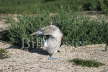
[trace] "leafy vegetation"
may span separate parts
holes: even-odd
[[[3,59],[9,57],[8,55],[8,51],[6,49],[0,48],[0,59]]]
[[[73,62],[77,65],[80,65],[84,67],[98,67],[104,65],[103,63],[98,62],[94,60],[87,60],[75,58],[76,59],[70,60],[69,61],[69,62]]]
[[[68,45],[79,46],[94,44],[100,44],[104,43],[107,44],[108,40],[107,33],[108,35],[108,30],[107,32],[108,26],[108,24],[105,20],[104,22],[104,18],[100,17],[97,19],[91,19],[90,17],[78,15],[73,15],[62,12],[63,13],[58,14],[54,16],[49,16],[47,13],[39,15],[33,16],[17,16],[18,20],[17,22],[13,20],[10,20],[11,25],[7,39],[8,37],[10,41],[21,46],[22,39],[26,39],[32,41],[32,40],[36,40],[38,37],[35,36],[33,37],[30,35],[31,33],[39,29],[40,28],[50,24],[51,20],[53,23],[53,24],[59,26],[59,27],[62,31],[64,35],[64,38],[63,43]]]
[[[108,1],[106,0],[0,0],[0,13],[21,13],[26,14],[24,13],[29,14],[34,14],[48,12],[61,12],[62,10],[67,12],[71,12],[76,11],[74,12],[79,11],[86,11],[84,10],[91,11],[101,11],[105,13],[108,13]]]

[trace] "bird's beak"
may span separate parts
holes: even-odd
[[[36,35],[36,32],[33,32],[31,35],[31,36]]]
[[[31,36],[36,35],[43,35],[43,32],[41,31],[36,31],[38,32],[33,32],[31,35]]]

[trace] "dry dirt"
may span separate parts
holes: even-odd
[[[7,30],[8,26],[8,25],[3,22],[5,21],[0,20],[0,32],[3,32],[1,31]]]
[[[20,49],[17,49],[11,46],[10,44],[6,43],[0,42],[0,47],[2,48],[6,48],[9,52],[9,56],[11,57],[4,59],[0,59],[0,72],[107,72],[108,70],[108,51],[106,52],[102,51],[104,50],[104,45],[94,45],[82,47],[73,48],[75,47],[67,46],[63,45],[61,48],[61,52],[55,54],[54,57],[62,58],[59,60],[48,60],[48,56],[46,55],[44,55],[40,53],[40,54],[36,52],[32,53],[32,52],[25,51]],[[90,67],[92,68],[87,67],[83,67],[74,65],[74,63],[67,62],[69,61],[67,60],[73,59],[75,58],[80,58],[85,59],[96,60],[105,64],[104,66],[100,66],[100,67],[96,68]]]

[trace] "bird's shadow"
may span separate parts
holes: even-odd
[[[6,49],[9,49],[14,48],[15,49],[19,49],[33,53],[35,53],[43,55],[49,55],[49,53],[45,50],[41,48],[23,48],[16,46],[11,46]]]
[[[32,53],[37,53],[43,55],[49,55],[49,53],[45,50],[41,48],[31,48],[27,50]]]

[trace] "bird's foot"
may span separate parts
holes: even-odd
[[[48,56],[48,60],[63,60],[61,58],[49,57]]]

